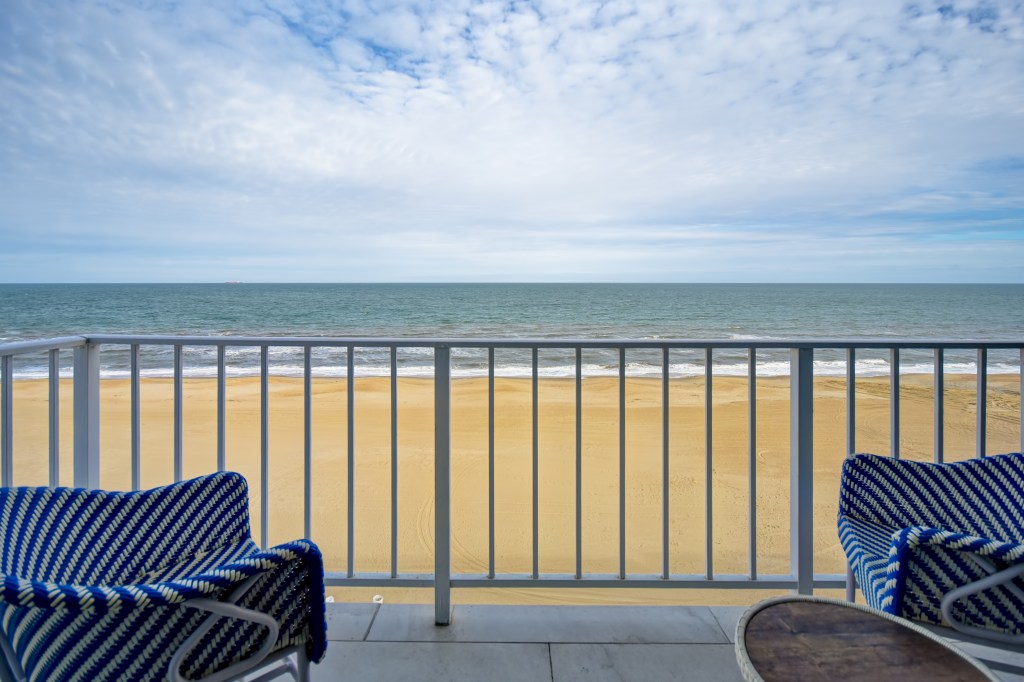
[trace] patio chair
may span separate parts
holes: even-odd
[[[298,680],[308,679],[309,661],[320,662],[326,649],[322,557],[314,543],[302,539],[261,551],[250,538],[246,479],[236,473],[221,472],[147,491],[111,492],[64,488],[0,488],[0,618],[2,650],[9,669],[18,680],[228,680],[274,664],[278,673],[288,670]]]
[[[853,573],[869,606],[903,617],[950,627],[964,634],[1004,644],[1024,646],[1024,455],[1015,453],[944,464],[933,464],[862,454],[849,457],[842,467],[838,521],[840,539]]]

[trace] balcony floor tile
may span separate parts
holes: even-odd
[[[354,603],[331,603],[326,606],[327,636],[329,641],[360,641],[365,639],[378,609],[378,605],[374,604]]]
[[[460,605],[454,606],[452,624],[446,628],[433,625],[433,607],[421,605],[383,605],[367,638],[373,641],[493,642],[554,643],[692,643],[727,644],[731,640],[708,607],[550,606],[514,606]]]
[[[551,682],[551,668],[549,648],[546,644],[444,643],[437,642],[331,642],[326,660],[319,665],[312,666],[311,675],[313,681],[362,680],[406,682],[412,680],[432,681],[467,680],[487,680],[493,682]]]
[[[991,669],[1003,682],[1024,682],[1024,651],[1011,651],[1004,649],[967,642],[946,636],[946,639]]]
[[[643,680],[647,682],[676,681],[683,679],[694,682],[741,682],[743,678],[736,662],[735,650],[733,644],[552,644],[551,651],[553,680],[557,682],[620,682],[624,680]]]
[[[711,606],[709,608],[721,627],[727,637],[729,642],[735,643],[735,638],[736,628],[740,618],[748,607],[740,606]]]

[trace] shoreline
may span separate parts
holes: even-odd
[[[574,379],[542,378],[538,381],[537,457],[540,572],[571,573],[575,570],[576,393]],[[495,379],[495,554],[498,573],[530,573],[532,564],[533,411],[531,379]],[[582,553],[585,573],[615,573],[618,569],[619,511],[619,381],[613,377],[592,377],[582,382]],[[715,574],[745,574],[748,570],[749,447],[747,378],[715,375],[712,382],[712,543]],[[391,498],[391,379],[357,376],[354,387],[355,571],[390,572]],[[660,573],[662,556],[662,380],[629,376],[626,383],[626,570],[631,573]],[[488,551],[488,475],[487,378],[452,380],[452,573],[486,574]],[[674,573],[704,574],[706,452],[703,378],[670,379],[669,480],[670,569]],[[433,379],[398,378],[398,569],[403,574],[433,571]],[[347,381],[314,377],[312,383],[312,538],[323,551],[328,570],[347,570]],[[758,377],[756,437],[758,574],[788,573],[789,377]],[[304,412],[303,378],[269,377],[269,539],[272,544],[303,536]],[[815,376],[815,571],[836,574],[845,570],[834,524],[839,468],[846,453],[845,379]],[[748,603],[763,591],[531,589],[467,588],[456,592],[467,603]],[[253,536],[259,538],[261,422],[259,377],[227,378],[226,467],[241,472],[250,482]],[[14,380],[14,482],[19,485],[44,485],[48,477],[48,380]],[[141,486],[149,487],[173,481],[173,379],[141,379]],[[130,384],[126,378],[101,380],[101,487],[127,490],[131,481]],[[183,476],[191,477],[216,468],[217,395],[215,378],[183,379]],[[931,459],[933,407],[931,375],[901,375],[901,457]],[[946,457],[949,461],[974,456],[975,376],[946,375],[944,396]],[[988,454],[1019,450],[1020,382],[1017,375],[990,375],[988,381]],[[857,451],[889,452],[889,379],[884,377],[857,377]],[[70,485],[73,405],[70,379],[60,381],[60,484]],[[401,588],[338,588],[330,591],[338,600],[363,601],[379,593],[390,601],[430,601],[431,591]]]
[[[757,364],[757,381],[789,378],[790,366],[788,357],[783,361],[768,359],[765,354],[759,354]],[[859,356],[857,360],[857,381],[890,378],[889,361]],[[731,363],[716,358],[713,367],[714,379],[748,379],[749,360],[744,356]],[[347,371],[343,354],[340,360],[318,364],[314,356],[311,373],[312,380],[346,380]],[[662,381],[662,368],[660,362],[653,364],[632,357],[627,370],[627,379]],[[488,379],[487,364],[456,359],[452,363],[452,380]],[[814,362],[815,378],[846,380],[846,359],[829,360],[816,356]],[[495,377],[503,379],[532,379],[532,367],[528,357],[522,362],[507,361],[495,365]],[[676,359],[670,365],[670,380],[703,380],[705,373],[702,358],[697,364]],[[209,359],[189,361],[187,357],[183,367],[183,379],[217,379],[217,365]],[[543,362],[538,365],[539,379],[575,381],[576,369],[574,364]],[[618,379],[617,357],[612,364],[592,362],[592,358],[581,366],[584,381],[599,379]],[[390,379],[390,365],[386,359],[368,361],[357,368],[356,379]],[[399,355],[398,369],[399,379],[434,379],[433,365],[417,363],[405,364]],[[292,364],[271,360],[268,376],[273,379],[304,379],[303,364]],[[947,353],[943,376],[947,381],[976,378],[974,362],[964,363],[951,362]],[[990,357],[987,375],[991,377],[1020,376],[1019,362],[1015,354],[1011,361],[995,362]],[[43,357],[42,364],[19,368],[14,381],[49,380],[49,366]],[[260,379],[260,367],[247,364],[236,366],[229,362],[225,365],[226,379]],[[933,377],[933,367],[930,357],[928,363],[901,362],[901,378]],[[128,380],[131,376],[126,363],[114,362],[115,367],[103,365],[100,376],[102,381]],[[140,371],[140,380],[174,379],[173,371],[167,368],[168,363],[161,363],[159,369],[143,367]],[[73,378],[71,360],[65,357],[60,374],[61,381]]]

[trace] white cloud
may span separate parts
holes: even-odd
[[[0,235],[57,260],[68,234],[120,240],[144,259],[175,235],[174,253],[199,252],[213,240],[267,258],[276,279],[303,279],[305,254],[280,248],[282,242],[310,243],[325,256],[357,253],[371,279],[552,278],[567,261],[581,278],[674,277],[670,259],[696,255],[703,271],[722,279],[748,253],[762,258],[762,279],[797,277],[811,265],[785,256],[798,251],[821,264],[870,257],[833,237],[845,230],[871,233],[910,268],[929,273],[952,257],[925,237],[951,229],[985,243],[985,233],[968,226],[989,219],[1024,221],[1021,164],[985,165],[995,159],[1024,159],[1024,10],[1010,2],[954,4],[841,3],[489,2],[286,2],[72,3],[13,1],[0,18],[0,202]],[[973,273],[1023,255],[1013,240],[994,253],[978,245]],[[959,216],[961,228],[931,224],[921,216]],[[0,268],[29,277],[0,254]],[[414,253],[431,253],[430,264],[417,264]],[[884,278],[888,260],[869,276]],[[220,278],[199,268],[189,276]]]

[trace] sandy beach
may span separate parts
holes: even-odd
[[[532,436],[531,383],[528,379],[497,379],[495,395],[495,549],[497,573],[530,573],[532,565]],[[745,378],[713,378],[712,480],[713,558],[715,574],[746,574],[749,569],[749,451],[748,386]],[[619,523],[619,386],[616,378],[583,380],[582,548],[584,572],[611,574],[618,571]],[[539,551],[540,573],[572,573],[575,569],[575,384],[571,380],[541,379],[538,405]],[[660,573],[662,558],[662,391],[658,380],[633,378],[626,385],[626,569],[631,573]],[[355,570],[390,572],[391,504],[391,386],[387,378],[358,378],[355,385]],[[482,378],[453,380],[452,491],[453,573],[483,574],[488,563],[488,469],[487,380]],[[705,573],[705,431],[703,378],[670,381],[670,563],[673,573]],[[399,573],[433,572],[433,385],[429,379],[402,378],[398,386]],[[312,450],[313,496],[312,539],[323,549],[328,570],[347,570],[347,389],[345,379],[313,380]],[[759,574],[786,573],[789,554],[789,381],[785,376],[757,381],[757,566]],[[273,376],[269,400],[269,540],[274,543],[303,536],[303,380]],[[840,574],[845,566],[835,529],[838,473],[846,451],[846,386],[842,378],[815,379],[815,571]],[[719,590],[503,590],[479,588],[455,591],[455,603],[749,603],[768,593]],[[227,387],[227,468],[242,472],[250,481],[254,537],[260,534],[260,379],[231,378]],[[21,486],[47,484],[47,382],[15,381],[14,481]],[[143,488],[173,480],[173,387],[170,379],[143,379],[141,389]],[[130,386],[126,380],[103,380],[101,387],[102,487],[112,489],[130,488]],[[216,382],[210,378],[184,380],[184,476],[190,477],[216,469]],[[932,377],[909,374],[901,378],[901,456],[930,461],[933,447]],[[968,375],[946,375],[945,436],[947,460],[973,457],[975,446],[975,378]],[[988,379],[988,454],[1019,450],[1019,377],[995,374]],[[883,453],[889,452],[889,379],[858,378],[856,450]],[[72,394],[70,381],[61,385],[61,485],[72,484]],[[433,597],[428,589],[335,588],[330,591],[338,600],[365,601],[377,592],[390,601],[427,602]]]

